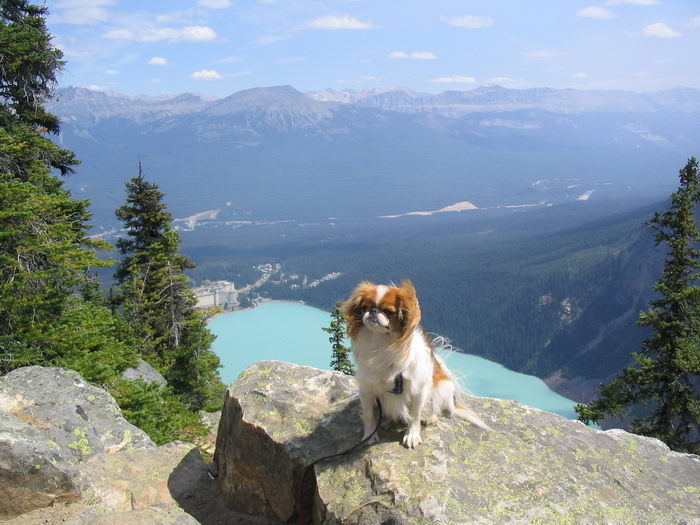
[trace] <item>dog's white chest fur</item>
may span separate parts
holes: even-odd
[[[403,360],[401,354],[390,347],[394,340],[390,335],[379,334],[367,329],[361,329],[352,346],[357,365],[357,379],[362,397],[377,397],[381,401],[385,418],[407,423],[409,418],[408,407],[412,400],[418,397],[423,397],[423,393],[432,389],[432,364],[430,356],[430,350],[425,343],[420,329],[416,329],[408,351]],[[396,385],[396,378],[401,373],[404,391],[400,394],[392,393]]]

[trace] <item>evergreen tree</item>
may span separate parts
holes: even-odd
[[[128,237],[118,240],[117,245],[124,258],[114,275],[121,286],[118,299],[135,333],[143,356],[159,368],[176,394],[192,409],[200,409],[220,401],[218,397],[223,389],[217,370],[220,365],[219,359],[210,349],[214,336],[208,329],[204,315],[195,309],[196,301],[188,285],[188,279],[183,271],[195,265],[186,257],[178,253],[180,242],[179,235],[172,229],[172,217],[162,201],[163,195],[156,185],[145,180],[139,167],[139,175],[126,183],[128,201],[116,211],[117,217],[124,222]]]
[[[651,301],[647,312],[641,314],[637,326],[653,328],[653,335],[643,342],[640,354],[633,354],[635,365],[625,369],[619,377],[601,388],[599,398],[586,405],[581,403],[575,408],[583,422],[598,421],[606,416],[620,416],[632,407],[642,405],[648,415],[633,420],[630,427],[633,432],[661,439],[674,450],[700,453],[700,288],[693,283],[700,277],[700,252],[697,248],[700,236],[695,216],[696,207],[700,199],[700,185],[697,161],[693,156],[679,173],[680,183],[678,191],[672,194],[670,210],[662,214],[657,212],[649,224],[655,234],[656,246],[663,243],[668,246],[663,274],[654,287],[659,297]]]
[[[89,267],[106,265],[95,256],[95,249],[107,245],[87,238],[89,214],[87,200],[73,200],[60,179],[52,175],[53,168],[66,175],[77,162],[72,152],[58,147],[43,135],[47,132],[56,133],[60,130],[58,119],[46,111],[43,104],[50,98],[52,88],[63,65],[61,52],[52,46],[44,21],[46,7],[33,5],[25,0],[0,0],[0,373],[22,365],[48,363],[56,356],[53,341],[46,339],[47,329],[57,323],[71,306],[70,297],[84,283]]]
[[[329,341],[332,345],[332,356],[330,364],[332,370],[338,371],[348,375],[354,375],[355,371],[354,366],[350,358],[350,349],[345,346],[346,323],[343,315],[340,309],[342,302],[337,302],[335,309],[331,314],[331,321],[329,327],[323,327],[322,330],[330,334]]]

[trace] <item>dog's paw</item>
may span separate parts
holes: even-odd
[[[409,432],[404,436],[403,441],[403,445],[409,448],[414,449],[423,442],[421,438],[420,433],[413,433]]]
[[[427,426],[436,424],[438,420],[438,416],[436,415],[431,415],[431,416],[423,420],[422,419],[422,424]]]

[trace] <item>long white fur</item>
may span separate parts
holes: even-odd
[[[364,323],[351,343],[357,366],[356,378],[358,382],[363,412],[364,436],[368,436],[378,424],[374,410],[375,399],[379,397],[385,418],[405,423],[407,427],[402,443],[410,448],[414,448],[421,443],[421,413],[427,400],[431,397],[432,413],[426,423],[435,422],[440,414],[456,415],[486,430],[492,430],[461,403],[462,395],[458,381],[441,360],[440,363],[449,379],[441,382],[433,389],[433,362],[431,358],[432,350],[425,340],[420,326],[415,329],[406,349],[397,349],[392,345],[398,336],[388,330],[382,331],[376,327],[371,329]],[[403,378],[403,394],[393,394],[395,377],[401,372]],[[377,295],[383,295],[379,289]]]

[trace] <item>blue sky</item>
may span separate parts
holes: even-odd
[[[402,86],[421,91],[465,90],[492,83],[514,88],[541,87],[651,91],[679,86],[700,88],[700,0],[406,0],[398,1],[360,0],[48,0],[49,28],[68,62],[60,84],[104,89],[129,94],[172,94],[186,92],[223,96],[251,87],[290,84],[300,90],[389,88]]]

